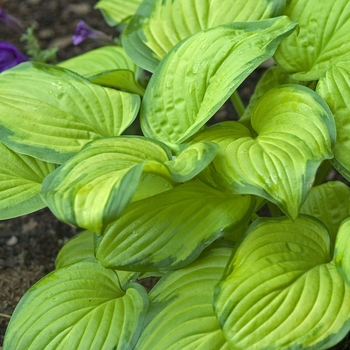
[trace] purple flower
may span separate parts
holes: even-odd
[[[77,25],[74,34],[72,38],[74,43],[72,44],[77,45],[84,41],[85,39],[89,38],[96,39],[103,42],[110,44],[114,44],[115,46],[115,42],[108,36],[104,33],[100,31],[93,29],[82,20],[80,20]]]
[[[9,43],[4,42],[0,42],[0,72],[4,71],[17,65],[22,62],[27,61],[28,61],[28,58],[22,53],[13,45]]]
[[[16,18],[12,16],[7,13],[1,8],[0,9],[0,21],[1,21],[11,26],[17,30],[21,32],[25,32],[25,29],[20,21]]]

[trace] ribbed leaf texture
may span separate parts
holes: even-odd
[[[327,349],[341,340],[350,329],[350,288],[339,273],[330,254],[330,238],[325,226],[311,217],[301,216],[294,222],[286,218],[272,219],[259,219],[252,224],[245,238],[237,250],[222,281],[217,289],[214,304],[218,318],[226,338],[232,350],[285,349]],[[349,250],[348,241],[345,249]]]

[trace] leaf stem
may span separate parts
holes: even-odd
[[[11,318],[11,315],[0,313],[0,317],[7,318]]]
[[[236,111],[240,118],[244,114],[245,108],[245,107],[241,98],[236,89],[232,95],[231,95],[230,99]]]

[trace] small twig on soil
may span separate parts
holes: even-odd
[[[11,315],[0,313],[0,317],[9,318],[11,318]]]

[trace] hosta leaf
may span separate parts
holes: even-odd
[[[347,218],[341,225],[338,232],[336,241],[334,258],[336,267],[345,280],[348,285],[350,285],[350,253],[349,255],[350,249],[350,218]]]
[[[97,138],[120,135],[132,122],[138,112],[140,100],[139,96],[99,86],[72,72],[59,67],[36,63],[24,63],[10,70],[3,72],[0,77],[0,140],[16,151],[50,162],[61,164],[75,154],[86,144]]]
[[[348,180],[350,181],[350,159],[349,155],[350,149],[350,80],[350,61],[339,63],[331,68],[320,80],[317,86],[317,91],[326,101],[334,115],[337,131],[337,141],[333,149],[334,157],[332,163],[337,170]]]
[[[89,80],[94,83],[100,85],[107,87],[115,88],[125,90],[125,91],[143,96],[145,91],[145,89],[135,79],[135,75],[132,71],[126,70],[114,70],[110,71],[89,77]]]
[[[170,190],[174,185],[173,181],[169,181],[166,179],[158,175],[150,173],[143,173],[140,179],[138,187],[131,201],[137,201],[154,195],[160,193]]]
[[[220,148],[216,157],[213,162],[198,175],[198,178],[212,187],[220,190],[232,192],[232,182],[231,175],[224,171],[227,167],[226,163],[227,163],[226,157],[232,158],[232,155],[228,155],[226,148],[233,142],[242,138],[247,139],[252,137],[251,132],[245,126],[237,122],[227,121],[225,122],[218,123],[208,128],[206,128],[196,134],[187,141],[192,142],[214,142],[218,144]]]
[[[95,254],[95,242],[97,238],[95,233],[91,231],[85,230],[72,238],[65,244],[59,252],[55,261],[55,265],[56,269],[59,269],[74,263],[84,260],[94,258]]]
[[[257,103],[251,117],[252,128],[256,131],[257,136],[251,134],[249,130],[241,124],[236,122],[229,122],[206,129],[193,137],[194,142],[209,141],[218,143],[221,149],[218,155],[205,171],[199,175],[200,179],[218,188],[223,188],[235,193],[248,193],[263,197],[275,203],[287,214],[293,219],[297,217],[299,209],[312,185],[318,167],[322,160],[332,158],[332,153],[331,149],[335,141],[335,127],[333,117],[326,103],[312,90],[302,86],[294,85],[286,85],[269,90]]]
[[[319,186],[313,187],[310,191],[305,201],[300,209],[300,213],[307,214],[317,218],[325,224],[330,234],[331,244],[331,252],[333,252],[338,230],[340,225],[343,220],[350,216],[350,188],[342,182],[337,181],[335,182],[329,182]]]
[[[237,250],[222,281],[217,289],[214,304],[218,318],[226,338],[232,350],[245,349],[255,350],[262,349],[327,349],[341,340],[350,329],[350,288],[344,281],[331,260],[329,234],[321,222],[303,215],[294,222],[284,217],[277,219],[259,219],[252,224],[245,238]]]
[[[102,139],[92,142],[76,155],[50,175],[43,184],[41,193],[46,203],[55,214],[61,220],[99,233],[111,222],[117,219],[131,200],[137,200],[169,190],[178,182],[184,182],[193,178],[205,167],[210,163],[216,154],[217,148],[215,144],[201,143],[189,146],[183,150],[175,160],[169,160],[171,153],[164,145],[145,138],[131,136]],[[146,178],[145,174],[152,174]]]
[[[141,5],[125,30],[123,38],[123,45],[130,56],[137,64],[145,69],[153,72],[159,63],[164,57],[177,43],[193,34],[203,30],[234,22],[241,22],[264,19],[281,15],[285,5],[285,0],[280,1],[276,0],[181,0],[145,0]]]
[[[292,20],[299,23],[299,30],[284,40],[276,51],[275,58],[280,65],[297,80],[318,80],[325,71],[338,62],[350,59],[350,42],[348,39],[348,34],[350,30],[350,4],[348,0],[334,0],[330,1],[318,0],[311,1],[305,0],[286,1],[288,2],[284,13]]]
[[[145,89],[137,82],[135,77],[139,74],[139,69],[127,55],[122,47],[116,46],[105,46],[85,53],[62,62],[57,65],[59,66],[71,70],[87,78],[94,83],[110,87],[122,89],[126,91],[143,95]]]
[[[54,350],[117,349],[132,349],[138,338],[148,306],[148,297],[146,291],[139,284],[131,284],[125,292],[121,289],[116,273],[112,270],[103,268],[97,261],[76,263],[54,271],[35,284],[25,295],[18,305],[13,315],[7,330],[4,343],[4,349],[18,349],[35,350],[39,349]]]
[[[153,271],[174,269],[186,265],[197,257],[205,247],[224,234],[226,230],[245,222],[250,215],[254,204],[249,196],[233,195],[215,190],[198,181],[191,181],[178,186],[173,189],[143,200],[130,204],[121,217],[108,227],[103,234],[96,252],[96,257],[103,265],[117,269],[140,271]]]
[[[50,163],[44,162],[28,156],[16,153],[5,146],[4,144],[0,143],[0,220],[16,217],[36,211],[46,206],[39,194],[42,182],[46,175],[55,170],[55,165]]]
[[[181,269],[167,273],[156,285],[149,294],[150,300],[150,307],[145,322],[145,327],[134,350],[162,350],[166,349],[177,350],[213,349],[218,350],[230,350],[217,321],[212,305],[214,286],[219,282],[232,251],[230,247],[217,247],[206,250],[198,259]]]
[[[98,233],[108,224],[118,218],[132,198],[136,190],[143,171],[152,172],[162,171],[162,162],[169,160],[169,155],[165,149],[155,142],[138,137],[117,137],[113,138],[101,139],[90,143],[79,153],[45,179],[42,189],[42,196],[49,207],[54,213],[61,220]]]
[[[163,60],[152,77],[144,96],[141,112],[141,126],[145,135],[172,145],[181,143],[201,128],[213,115],[247,76],[262,62],[272,55],[279,42],[294,29],[295,25],[291,23],[287,17],[280,17],[275,19],[264,20],[257,22],[235,23],[214,28],[196,34],[178,44]]]
[[[118,69],[129,70],[135,73],[138,71],[138,67],[133,62],[125,52],[123,48],[119,46],[105,46],[87,52],[59,63],[58,66],[69,69],[85,77],[89,77],[108,71]]]
[[[129,1],[121,0],[100,0],[95,4],[94,8],[100,10],[103,16],[106,21],[110,26],[114,26],[118,24],[128,22],[130,18],[136,11],[139,5],[141,4],[142,0],[127,0]]]
[[[199,173],[213,160],[217,153],[218,149],[217,145],[213,143],[196,143],[185,147],[182,151],[174,160],[168,161],[165,163],[172,175],[175,181],[180,182],[184,182],[191,179]]]
[[[71,264],[83,261],[84,260],[90,260],[95,258],[95,253],[96,243],[98,240],[98,235],[91,231],[86,230],[80,233],[69,240],[62,248],[59,252],[55,262],[56,269],[60,269]],[[117,273],[120,284],[123,289],[127,288],[127,285],[138,277],[139,273],[135,272],[123,271],[114,271]]]

